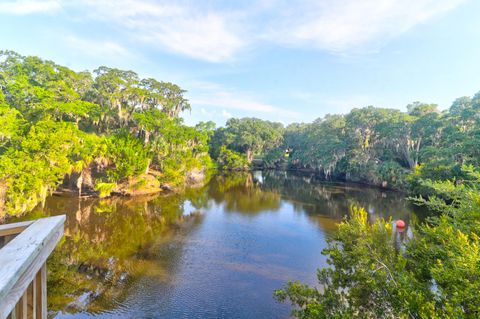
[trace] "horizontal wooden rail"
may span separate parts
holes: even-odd
[[[10,224],[2,225],[0,225],[0,249],[3,247],[10,241],[14,238],[22,231],[27,228],[27,227],[33,223],[33,221],[30,221],[26,222],[22,222]]]
[[[0,229],[4,234],[11,235],[13,230],[21,232],[0,250],[0,319],[10,318],[31,318],[42,319],[47,318],[46,299],[46,261],[60,239],[63,235],[64,229],[65,216],[61,215],[37,220],[29,224],[25,223],[20,223],[9,225],[3,225]]]
[[[35,221],[26,221],[24,222],[13,223],[11,224],[0,225],[0,237],[17,234],[21,232],[33,223]]]

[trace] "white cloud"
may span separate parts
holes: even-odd
[[[340,54],[378,49],[382,43],[400,35],[416,26],[455,8],[466,0],[303,0],[291,1],[277,0],[261,1],[250,5],[246,8],[240,4],[228,8],[191,2],[174,2],[162,1],[154,3],[149,0],[130,0],[104,1],[84,0],[92,17],[117,24],[127,29],[138,39],[175,53],[210,62],[222,62],[230,60],[243,50],[266,43],[312,48]]]
[[[65,41],[68,46],[76,51],[89,56],[98,57],[108,57],[113,58],[124,57],[131,56],[127,49],[117,43],[110,41],[103,41],[80,38],[75,36],[70,35],[65,37]]]
[[[244,43],[237,35],[228,29],[225,19],[219,15],[210,13],[205,16],[199,17],[180,18],[172,24],[164,23],[159,23],[156,27],[151,25],[151,32],[146,33],[141,37],[145,40],[153,44],[159,44],[171,51],[202,60],[213,62],[221,62],[229,59],[243,47]]]
[[[141,0],[22,0],[12,1],[0,2],[0,13],[25,14],[40,12],[51,12],[62,8],[73,18],[100,21],[119,34],[115,35],[123,41],[134,41],[134,45],[145,43],[150,47],[201,60],[216,63],[234,60],[240,53],[265,44],[315,49],[343,55],[353,53],[374,51],[381,47],[383,43],[404,33],[416,26],[448,12],[467,0],[298,0],[294,1],[280,0],[266,0],[244,3],[239,1],[228,5],[220,1],[199,2],[195,1]]]
[[[297,45],[313,47],[338,53],[342,53],[361,48],[366,45],[376,46],[380,43],[397,36],[428,20],[451,10],[461,4],[465,0],[333,0],[319,1],[309,1],[305,2],[285,18],[282,27],[276,26],[274,30],[270,30],[267,34],[273,41],[290,45]]]
[[[54,0],[17,0],[15,1],[4,1],[0,2],[0,13],[10,14],[17,15],[24,15],[36,13],[53,12],[59,10],[61,7],[60,1]]]
[[[222,117],[226,118],[227,119],[231,118],[233,117],[231,113],[227,112],[226,110],[222,110]]]
[[[299,113],[287,110],[259,101],[257,97],[252,96],[247,93],[225,88],[214,83],[206,82],[195,82],[190,85],[190,100],[192,104],[200,106],[211,106],[220,108],[224,110],[239,110],[248,112],[252,114],[252,116],[258,116],[258,113],[262,113],[267,114],[291,118],[299,118],[300,114]],[[223,111],[222,115],[226,115]]]
[[[202,10],[193,6],[173,4],[156,3],[144,0],[140,1],[125,0],[111,1],[89,1],[83,1],[91,10],[90,17],[111,23],[115,23],[128,31],[131,37],[157,47],[197,59],[212,62],[222,62],[231,58],[246,45],[247,39],[241,37],[239,30],[235,30],[235,18],[228,12]]]

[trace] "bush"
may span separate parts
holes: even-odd
[[[149,163],[150,156],[148,150],[146,150],[140,140],[126,132],[122,132],[111,137],[107,141],[108,150],[107,155],[114,165],[114,169],[109,170],[107,173],[110,181],[113,182],[117,182],[123,179],[144,173]]]
[[[219,155],[217,159],[218,168],[221,170],[244,171],[249,169],[247,158],[243,155],[234,151],[227,149],[226,146],[222,146],[220,150]]]
[[[383,181],[387,182],[387,186],[391,188],[400,189],[404,189],[406,186],[406,176],[408,175],[409,171],[396,162],[394,161],[388,161],[381,164],[378,168],[378,173]]]
[[[111,183],[101,182],[97,182],[95,186],[95,190],[99,192],[99,197],[102,198],[110,196],[111,193],[117,185],[116,183]]]
[[[285,167],[287,163],[289,158],[285,151],[285,148],[281,147],[277,147],[266,154],[263,158],[263,166],[266,168],[273,168],[271,169],[279,168],[283,168]]]

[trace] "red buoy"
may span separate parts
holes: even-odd
[[[404,228],[406,225],[404,221],[400,219],[396,221],[396,227],[399,228]]]

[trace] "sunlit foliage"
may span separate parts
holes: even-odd
[[[185,91],[174,84],[150,79],[141,79],[136,73],[102,66],[92,72],[76,72],[53,62],[30,56],[26,57],[10,51],[0,51],[0,219],[6,215],[21,214],[31,209],[59,186],[65,177],[75,172],[79,177],[75,184],[80,190],[85,180],[91,181],[92,170],[100,174],[95,182],[103,183],[96,188],[105,194],[106,188],[101,186],[121,183],[130,178],[153,171],[161,181],[177,185],[182,183],[191,169],[202,169],[211,164],[208,154],[208,141],[212,134],[212,126],[187,127],[178,116],[181,112],[190,109],[190,105],[184,95]]]

